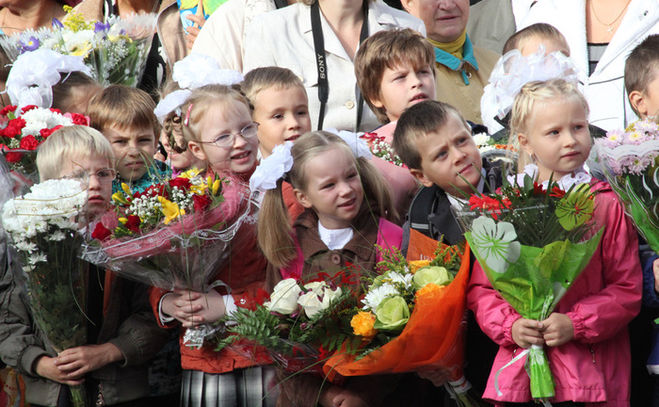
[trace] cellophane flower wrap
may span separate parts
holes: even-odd
[[[659,126],[655,120],[647,119],[631,124],[625,131],[616,130],[609,131],[606,137],[595,141],[599,162],[603,165],[604,173],[611,186],[623,204],[627,213],[631,217],[637,228],[655,252],[659,252]]]
[[[285,371],[294,372],[322,373],[322,364],[333,351],[337,350],[350,335],[349,324],[354,308],[357,304],[357,293],[349,288],[359,286],[349,269],[331,276],[323,272],[319,273],[318,278],[307,282],[301,282],[291,278],[281,280],[274,288],[269,298],[265,292],[253,307],[241,308],[221,321],[226,327],[226,332],[217,337],[217,352],[243,339],[253,342],[268,350],[273,360]]]
[[[468,207],[455,213],[465,231],[465,235],[474,255],[483,269],[494,289],[524,318],[535,320],[543,320],[547,318],[574,281],[589,262],[599,243],[603,232],[592,221],[594,209],[594,197],[589,184],[576,184],[567,191],[562,190],[550,179],[546,188],[538,184],[528,174],[517,185],[505,182],[499,193],[487,195],[471,195]],[[555,395],[553,376],[543,347],[534,345],[518,355],[507,366],[527,356],[526,368],[530,378],[531,397],[545,401]],[[498,386],[498,372],[495,377],[495,389],[500,393]]]
[[[63,113],[57,109],[28,106],[22,108],[12,105],[0,109],[0,146],[7,162],[12,170],[32,178],[36,182],[36,149],[53,132],[63,126],[78,124],[88,125],[88,121],[85,116],[78,114]]]
[[[176,178],[158,183],[141,192],[132,192],[126,184],[121,185],[123,190],[114,194],[115,213],[104,217],[102,222],[97,224],[92,235],[93,240],[85,245],[83,255],[90,262],[107,267],[121,276],[149,285],[167,290],[179,289],[206,292],[220,284],[231,290],[224,282],[212,279],[220,269],[228,264],[231,253],[236,251],[241,239],[234,239],[243,225],[255,222],[255,206],[249,199],[249,188],[236,179],[214,175],[204,177],[196,170],[189,170]],[[205,338],[217,329],[208,324],[186,329],[183,342],[189,347],[202,347]]]
[[[467,393],[470,386],[463,377],[466,290],[469,274],[469,246],[447,246],[424,236],[416,231],[412,231],[408,253],[408,261],[397,251],[382,250],[383,261],[378,264],[378,270],[382,273],[367,279],[364,295],[350,322],[351,335],[342,348],[325,363],[324,371],[332,381],[338,372],[341,376],[356,376],[442,369],[451,378],[446,389],[464,405],[478,405]]]
[[[0,44],[11,61],[15,60],[20,54],[42,48],[50,49],[65,55],[83,56],[85,64],[91,68],[94,78],[103,85],[118,84],[136,87],[141,79],[156,27],[157,17],[155,13],[130,15],[126,17],[110,16],[104,21],[89,22],[66,5],[67,15],[62,22],[54,20],[51,28],[44,28],[37,30],[26,30],[11,36],[0,38]]]
[[[33,186],[30,192],[21,197],[10,200],[5,204],[2,213],[2,223],[22,261],[22,275],[18,276],[17,280],[25,283],[28,301],[35,323],[44,334],[52,348],[57,352],[73,347],[85,345],[87,341],[87,320],[84,313],[87,287],[84,263],[79,257],[83,236],[79,233],[81,212],[87,201],[87,191],[79,180],[63,179],[61,180],[49,180]],[[85,402],[83,386],[70,386],[74,407],[84,407]]]

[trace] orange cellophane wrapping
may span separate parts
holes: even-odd
[[[428,370],[442,368],[450,371],[450,380],[456,380],[463,376],[464,346],[464,319],[466,290],[469,275],[470,261],[468,244],[463,254],[460,268],[453,281],[446,287],[430,285],[418,291],[416,297],[416,304],[407,324],[399,336],[359,360],[355,360],[354,355],[347,355],[342,349],[336,352],[324,365],[324,371],[330,381],[337,378],[337,373],[343,376],[355,376]],[[408,259],[431,258],[438,243],[413,230],[420,236],[411,236],[410,249],[415,248],[413,252],[408,251]],[[418,242],[413,246],[414,241]]]

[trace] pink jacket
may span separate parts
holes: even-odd
[[[593,189],[599,192],[595,198],[595,221],[605,226],[603,237],[592,259],[554,310],[569,316],[574,326],[574,339],[559,347],[545,348],[555,380],[556,397],[551,401],[606,402],[598,406],[629,406],[630,386],[630,348],[626,326],[639,311],[641,302],[642,276],[638,255],[637,234],[631,222],[626,218],[623,208],[606,182],[593,182]],[[500,346],[489,377],[487,387],[483,397],[500,402],[526,402],[530,400],[529,379],[524,367],[525,358],[503,370],[497,380],[503,396],[497,396],[494,384],[496,372],[522,350],[514,342],[511,335],[512,323],[522,317],[493,290],[480,265],[476,263],[469,283],[467,301],[483,331]]]

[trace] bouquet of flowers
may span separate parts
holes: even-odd
[[[228,260],[232,250],[239,249],[242,239],[234,239],[243,224],[255,221],[253,215],[254,205],[248,200],[249,192],[247,187],[236,181],[213,176],[202,177],[197,170],[190,170],[176,178],[153,185],[141,193],[132,193],[126,184],[122,184],[122,190],[114,194],[115,212],[96,225],[92,235],[93,241],[84,246],[83,257],[93,263],[105,266],[125,277],[166,290],[181,289],[206,292],[217,285],[227,285],[221,281],[210,284],[211,279]],[[208,325],[187,329],[184,340],[189,346],[198,347],[202,346],[204,338],[216,330]]]
[[[480,152],[481,156],[489,160],[490,162],[501,161],[505,164],[509,165],[514,168],[517,164],[518,154],[511,146],[498,142],[491,136],[486,133],[477,133],[473,135],[474,141]]]
[[[274,288],[269,300],[252,308],[240,308],[222,321],[226,326],[227,335],[219,335],[216,350],[218,351],[243,339],[251,341],[266,348],[275,360],[287,371],[294,372],[305,370],[321,373],[322,364],[330,353],[338,349],[349,336],[349,330],[345,329],[352,316],[352,311],[357,303],[357,297],[353,291],[339,286],[349,287],[356,285],[348,273],[342,271],[331,277],[321,272],[318,279],[305,283],[301,283],[292,278],[283,279]]]
[[[564,192],[551,179],[546,188],[534,182],[530,176],[524,175],[522,184],[512,184],[505,182],[499,193],[486,196],[472,195],[469,201],[470,207],[457,212],[457,217],[466,232],[465,236],[474,254],[495,290],[524,318],[538,320],[546,319],[580,273],[587,265],[596,249],[602,236],[602,230],[596,232],[592,220],[594,208],[594,197],[588,184],[578,184]],[[545,399],[554,396],[553,378],[546,355],[542,347],[535,345],[516,356],[514,362],[528,355],[527,368],[530,378],[531,395],[537,399]],[[495,379],[495,386],[498,392],[498,383]]]
[[[13,171],[28,175],[36,175],[36,149],[50,134],[61,127],[76,124],[88,125],[88,120],[85,116],[74,113],[62,114],[58,109],[47,109],[34,106],[26,106],[20,109],[13,105],[9,105],[0,110],[0,147],[5,158]]]
[[[625,131],[616,130],[607,132],[607,137],[595,140],[599,162],[603,164],[605,176],[625,207],[626,210],[645,239],[655,252],[659,252],[659,125],[654,121],[648,119],[632,123]]]
[[[365,294],[361,302],[361,307],[354,310],[350,325],[352,329],[350,341],[357,340],[360,346],[345,346],[325,363],[324,370],[331,380],[336,373],[346,376],[351,376],[441,369],[447,372],[450,379],[447,389],[463,406],[476,404],[467,394],[470,385],[463,377],[465,295],[469,274],[469,247],[447,246],[425,237],[436,249],[434,253],[425,251],[426,260],[406,261],[398,251],[383,251],[383,261],[377,264],[382,273],[373,278],[369,278]]]
[[[384,136],[380,136],[375,133],[369,133],[367,132],[359,137],[366,140],[373,155],[382,159],[392,164],[402,167],[407,168],[400,158],[395,152],[392,147],[391,144],[386,141]]]
[[[24,277],[18,280],[24,281],[33,318],[56,352],[85,344],[87,322],[84,312],[87,286],[83,263],[78,256],[83,239],[79,232],[80,226],[75,220],[81,218],[81,212],[87,200],[87,192],[78,180],[64,179],[60,180],[49,180],[33,186],[28,194],[8,201],[3,208],[2,223],[22,261]],[[85,407],[85,401],[83,386],[70,386],[74,407]]]
[[[11,61],[15,60],[20,54],[42,48],[53,50],[65,55],[83,56],[85,63],[90,67],[95,79],[104,86],[112,84],[122,84],[135,87],[140,81],[155,29],[157,14],[138,14],[123,18],[111,15],[105,22],[87,22],[69,6],[64,6],[67,14],[63,21],[53,20],[52,29],[27,30],[15,35],[0,38],[0,44]]]

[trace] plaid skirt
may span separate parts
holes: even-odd
[[[257,366],[243,369],[237,369],[231,372],[220,374],[211,374],[193,370],[184,370],[182,375],[181,398],[180,407],[275,407],[279,391],[276,385],[275,370],[274,366]]]

